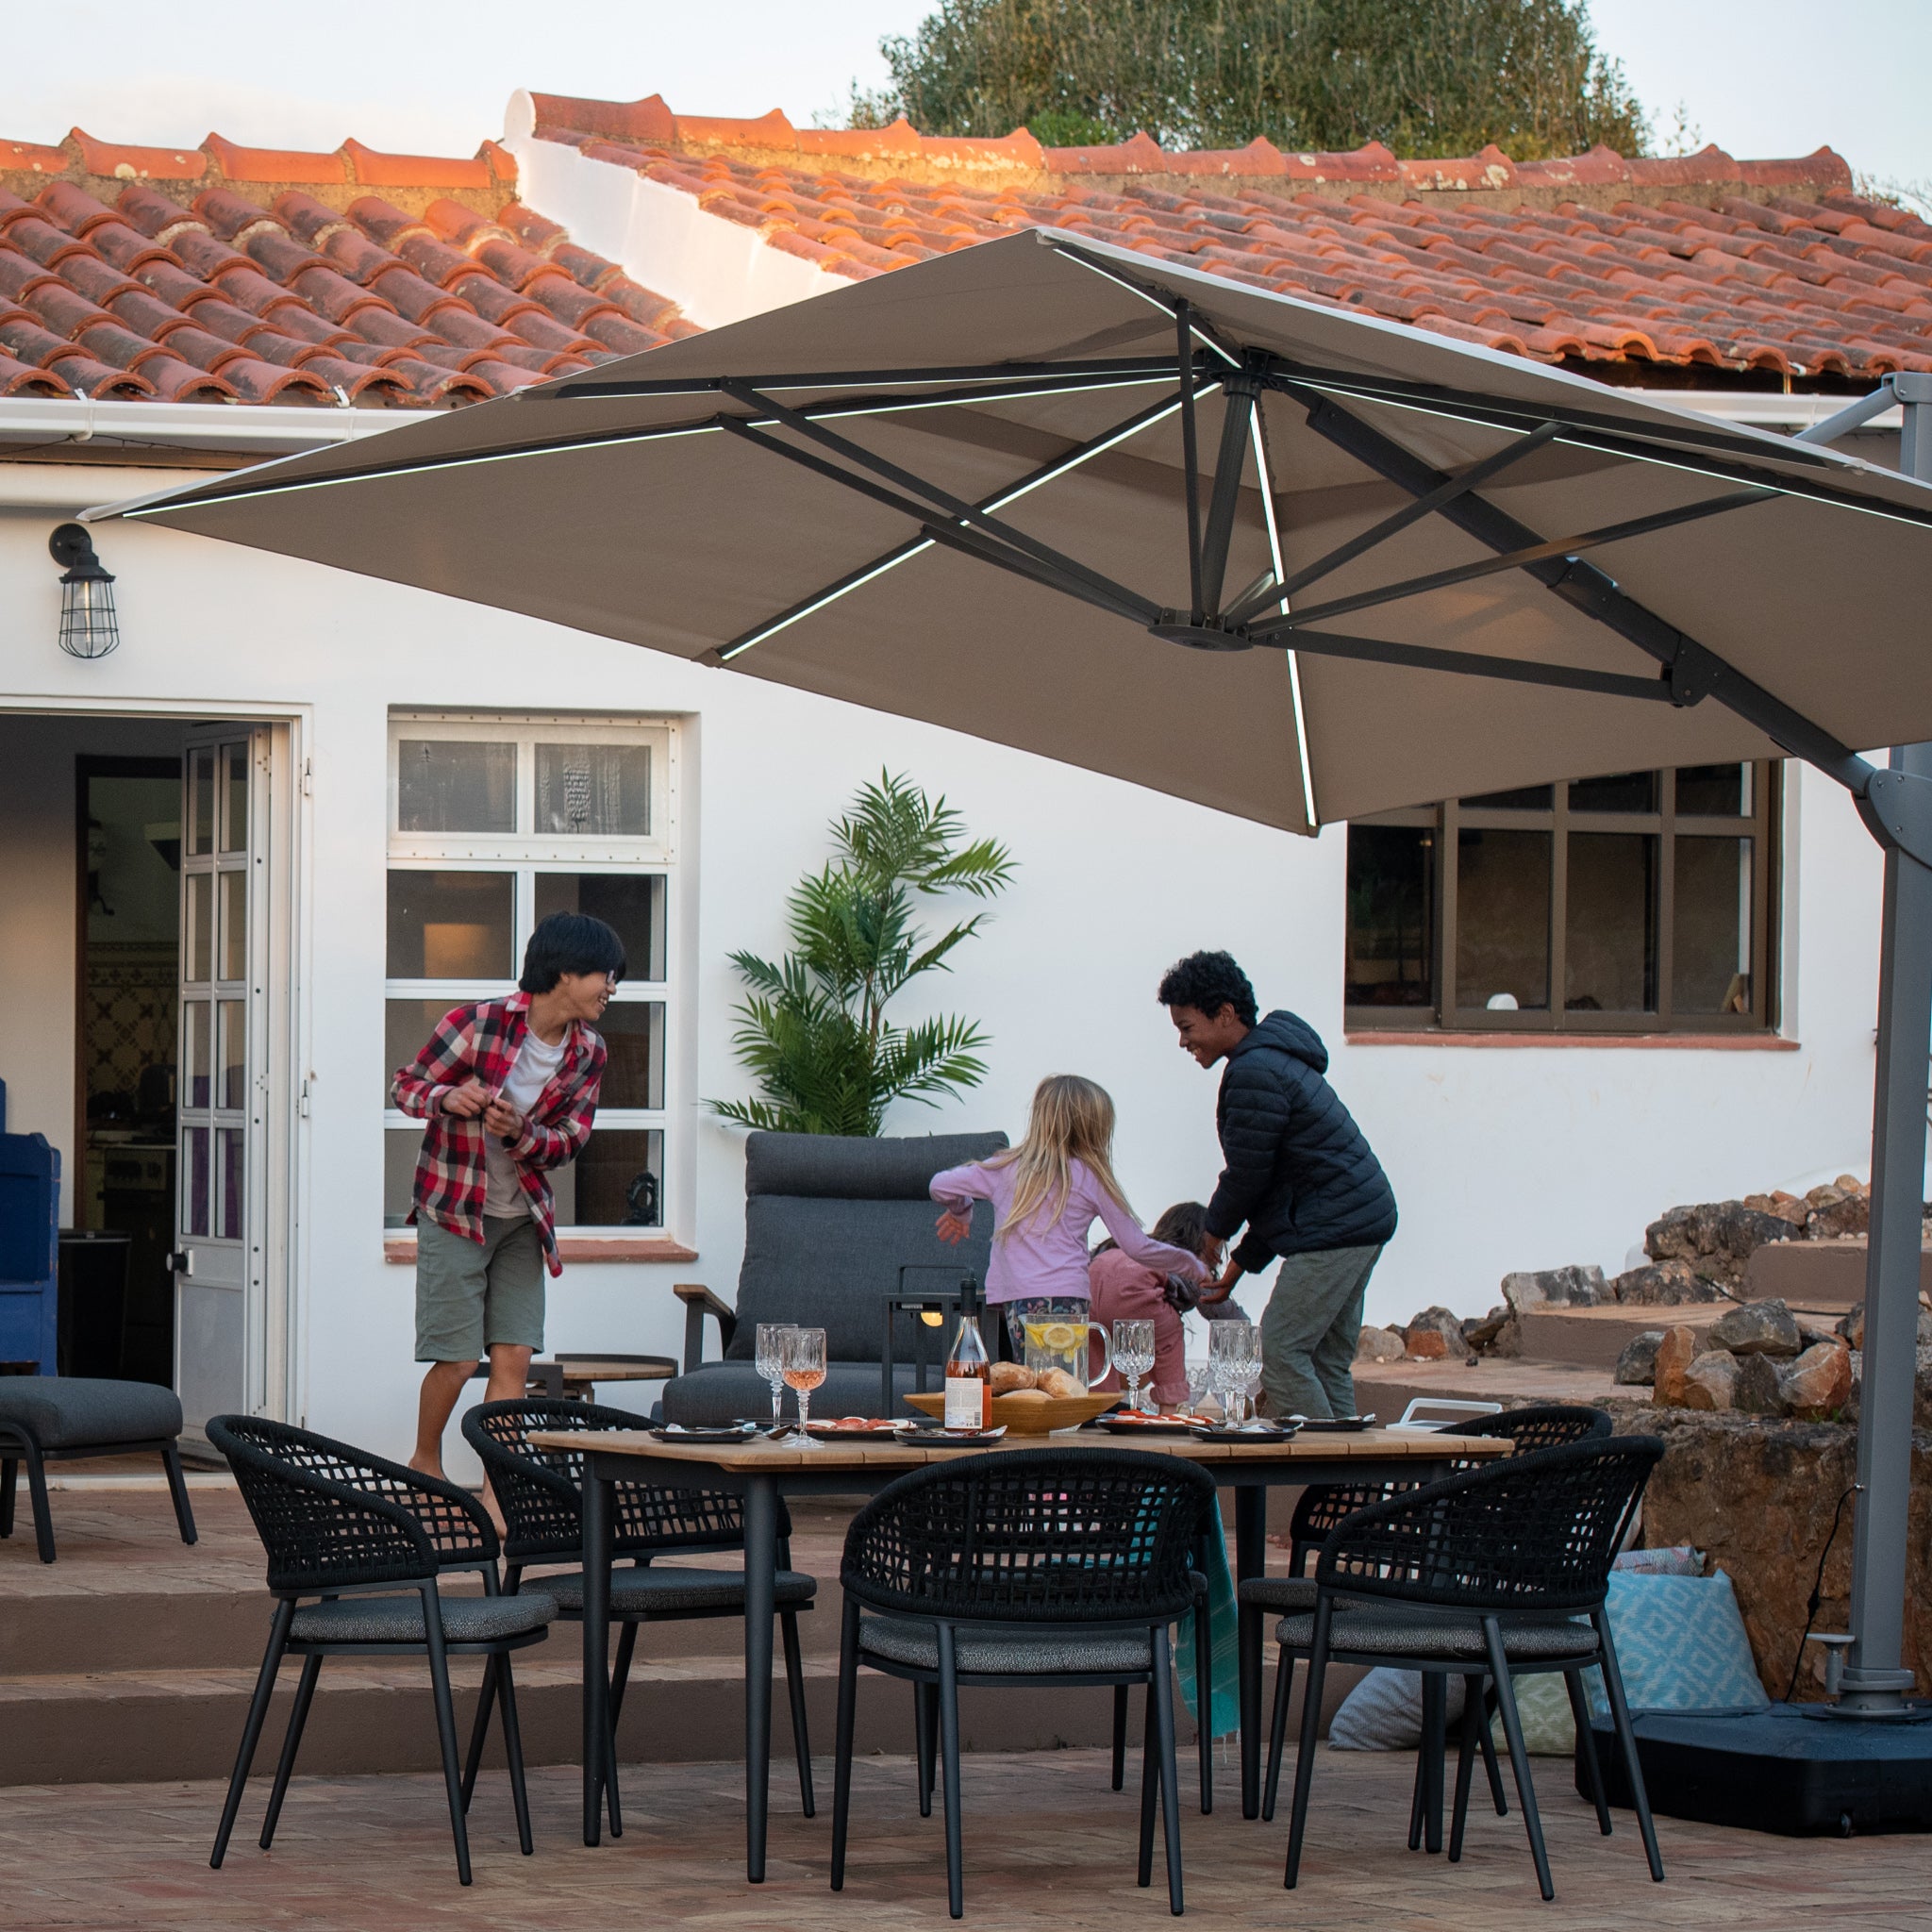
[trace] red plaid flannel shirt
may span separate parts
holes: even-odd
[[[444,1098],[474,1076],[495,1097],[509,1076],[526,1035],[529,994],[518,991],[508,997],[458,1008],[446,1014],[414,1061],[394,1074],[392,1101],[404,1113],[427,1122],[414,1177],[414,1220],[420,1216],[481,1243],[486,1190],[485,1130],[482,1120],[443,1112]],[[607,1052],[599,1035],[575,1021],[568,1029],[561,1064],[525,1116],[522,1134],[509,1147],[553,1277],[562,1272],[556,1242],[554,1200],[545,1171],[568,1163],[581,1151],[591,1133]]]

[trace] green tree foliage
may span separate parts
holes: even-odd
[[[973,914],[933,938],[915,920],[917,901],[958,891],[984,900],[1004,890],[1014,867],[1005,848],[991,841],[966,841],[959,813],[900,778],[882,774],[830,827],[837,857],[797,885],[786,904],[791,950],[774,962],[740,951],[731,959],[750,991],[736,1013],[735,1048],[761,1091],[756,1100],[708,1103],[716,1114],[748,1127],[821,1134],[877,1136],[890,1104],[904,1097],[929,1104],[982,1080],[985,1037],[974,1024],[956,1016],[928,1019],[903,1030],[886,1019],[887,1005],[921,974],[949,969],[949,955],[978,930],[986,913]]]
[[[1645,152],[1649,124],[1617,63],[1597,52],[1585,0],[944,0],[913,36],[880,42],[894,81],[882,93],[852,95],[851,125],[880,126],[901,111],[923,134],[999,137],[1024,124],[1047,146],[1119,142],[1142,129],[1168,147],[1235,148],[1263,136],[1284,150],[1349,150],[1375,139],[1404,158],[1471,155],[1491,141],[1521,160],[1580,152],[1599,141],[1627,155]]]

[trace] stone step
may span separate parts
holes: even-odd
[[[1547,1364],[1592,1370],[1612,1370],[1624,1347],[1642,1333],[1686,1324],[1701,1335],[1726,1310],[1726,1303],[1664,1307],[1609,1305],[1589,1307],[1552,1307],[1524,1312],[1518,1316],[1523,1364]]]
[[[1634,1400],[1648,1405],[1649,1391],[1616,1386],[1607,1368],[1505,1357],[1483,1357],[1472,1368],[1461,1361],[1400,1359],[1385,1363],[1357,1362],[1354,1371],[1358,1407],[1383,1421],[1395,1422],[1412,1398],[1484,1401],[1514,1407],[1531,1403],[1589,1404],[1607,1399]]]
[[[1745,1299],[1782,1298],[1791,1306],[1834,1310],[1834,1318],[1865,1299],[1868,1244],[1863,1239],[1775,1241],[1756,1249],[1748,1258],[1744,1280],[1739,1291]],[[1932,1246],[1922,1246],[1920,1286],[1922,1294],[1932,1294]]]

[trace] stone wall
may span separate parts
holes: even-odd
[[[1642,1541],[1652,1547],[1689,1543],[1706,1552],[1732,1579],[1760,1674],[1771,1696],[1783,1697],[1806,1622],[1806,1607],[1839,1498],[1856,1480],[1856,1429],[1843,1424],[1774,1421],[1736,1414],[1704,1414],[1614,1404],[1619,1433],[1657,1433],[1666,1441],[1666,1453],[1646,1491]],[[1904,1662],[1917,1672],[1922,1693],[1932,1679],[1932,1433],[1915,1436],[1909,1524]],[[1856,1496],[1847,1502],[1826,1564],[1815,1630],[1847,1629]],[[1795,1695],[1802,1702],[1823,1697],[1821,1647],[1809,1644]]]

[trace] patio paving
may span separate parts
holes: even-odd
[[[14,1788],[0,1809],[1,1924],[12,1932],[108,1927],[357,1928],[362,1932],[445,1924],[551,1932],[560,1923],[847,1932],[858,1926],[946,1925],[941,1819],[918,1818],[908,1760],[875,1757],[856,1767],[854,1830],[846,1891],[828,1891],[830,1760],[819,1761],[821,1815],[801,1819],[784,1777],[775,1778],[769,1882],[756,1890],[742,1882],[742,1775],[735,1763],[627,1769],[625,1838],[591,1851],[580,1844],[577,1776],[561,1767],[531,1775],[537,1856],[519,1857],[501,1774],[480,1789],[472,1828],[475,1885],[456,1885],[441,1780],[417,1775],[297,1779],[272,1855],[255,1847],[266,1780],[252,1787],[226,1868],[206,1865],[222,1790],[216,1783]],[[1794,1840],[1659,1820],[1668,1883],[1652,1886],[1628,1813],[1607,1842],[1554,1759],[1538,1764],[1558,1898],[1553,1907],[1539,1902],[1519,1820],[1479,1816],[1460,1867],[1404,1849],[1410,1759],[1323,1752],[1300,1890],[1280,1889],[1286,1824],[1243,1824],[1232,1804],[1207,1819],[1183,1808],[1190,1921],[1221,1928],[1310,1926],[1328,1932],[1460,1932],[1561,1926],[1564,1932],[1635,1932],[1660,1927],[1766,1928],[1818,1918],[1864,1932],[1924,1932],[1926,1866],[1922,1838]],[[964,1767],[967,1922],[1003,1928],[1106,1928],[1169,1924],[1163,1890],[1134,1887],[1135,1795],[1110,1792],[1104,1752],[975,1756]]]

